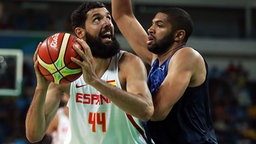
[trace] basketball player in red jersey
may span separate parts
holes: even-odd
[[[106,144],[115,143],[122,144],[126,143],[133,144],[145,144],[153,142],[147,136],[141,120],[146,121],[150,119],[153,113],[154,109],[151,95],[146,83],[146,68],[140,58],[128,52],[120,50],[119,45],[115,38],[111,14],[106,8],[103,3],[97,2],[85,2],[72,12],[71,19],[73,29],[78,38],[77,42],[84,48],[81,50],[75,46],[73,47],[82,58],[82,61],[73,58],[71,60],[81,66],[83,74],[82,76],[70,84],[60,85],[55,84],[48,81],[38,72],[38,62],[36,58],[37,52],[35,52],[34,59],[34,67],[37,79],[37,84],[32,102],[28,111],[26,119],[26,136],[30,142],[37,142],[42,140],[51,121],[56,114],[60,101],[64,92],[70,95],[68,103],[71,134],[71,139],[66,143],[77,144]]]

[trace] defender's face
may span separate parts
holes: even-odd
[[[157,13],[154,18],[153,18],[151,27],[148,30],[149,35],[148,40],[148,45],[151,45],[162,39],[166,36],[170,34],[172,31],[172,27],[170,23],[167,19],[169,17],[166,14],[162,13]]]
[[[148,48],[149,50],[154,53],[157,54],[164,52],[173,44],[174,39],[172,30],[172,26],[170,22],[168,21],[168,17],[166,14],[162,13],[157,13],[154,18],[153,18],[151,27],[148,30],[148,42],[147,40]]]
[[[105,8],[97,8],[90,10],[87,14],[87,18],[85,24],[85,28],[86,32],[93,36],[93,37],[101,39],[101,42],[105,44],[109,44],[112,43],[112,38],[114,35],[114,27],[112,21],[111,15],[109,11]]]

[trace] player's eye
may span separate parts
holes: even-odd
[[[94,24],[95,22],[99,22],[101,20],[99,19],[101,18],[97,17],[93,19]]]
[[[107,17],[110,21],[112,18],[109,14]]]

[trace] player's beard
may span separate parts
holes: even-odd
[[[86,41],[91,50],[93,56],[99,58],[109,58],[117,54],[120,50],[120,46],[118,42],[114,36],[111,37],[112,41],[110,44],[105,44],[101,41],[100,37],[95,37],[88,33],[86,33]]]
[[[174,33],[171,32],[171,33],[166,36],[162,39],[157,42],[156,40],[155,43],[153,45],[149,45],[148,48],[148,50],[155,54],[162,54],[168,51],[171,47],[175,41],[174,40]]]

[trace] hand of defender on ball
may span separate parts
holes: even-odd
[[[72,56],[71,60],[82,68],[83,75],[84,81],[88,84],[92,84],[97,78],[97,76],[95,70],[95,65],[94,61],[90,48],[86,42],[84,40],[77,38],[76,40],[83,48],[83,50],[79,49],[77,45],[75,43],[73,46],[74,50],[79,54],[83,61],[81,61],[73,57]]]
[[[38,50],[42,43],[41,41],[38,45],[33,57],[34,64],[34,68],[37,80],[37,86],[42,86],[42,88],[47,88],[50,83],[50,81],[49,81],[42,76],[38,68],[38,65],[39,63],[37,59],[38,54]]]

